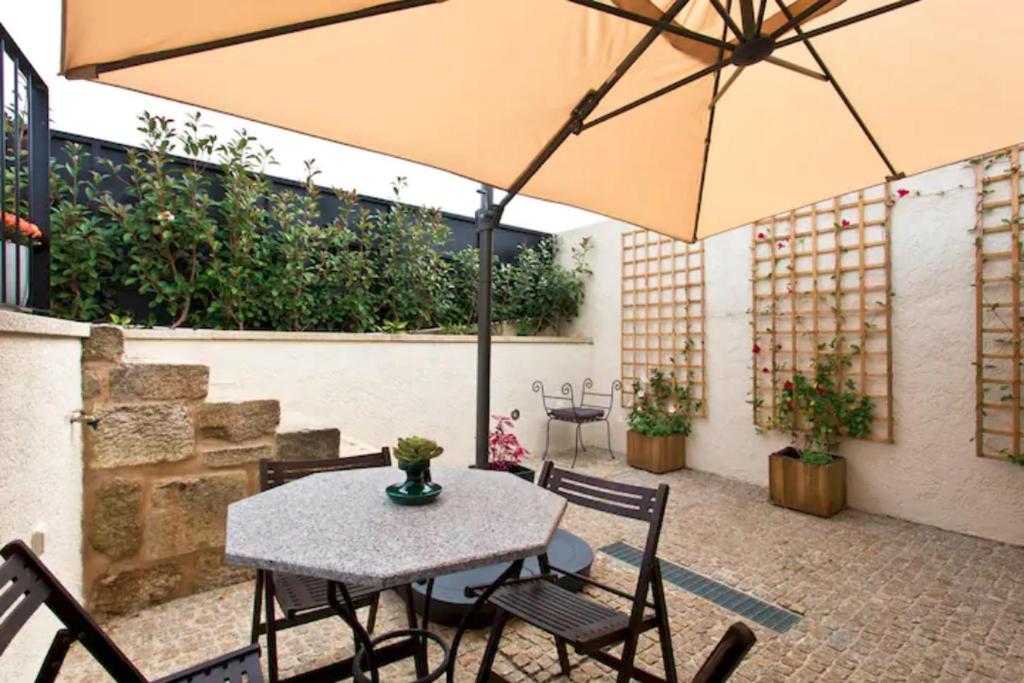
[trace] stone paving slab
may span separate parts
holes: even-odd
[[[660,555],[665,559],[803,615],[802,620],[783,635],[749,622],[760,641],[732,680],[767,682],[798,681],[999,681],[1024,682],[1024,549],[870,514],[848,510],[827,521],[771,506],[765,489],[690,470],[659,476],[631,469],[601,453],[581,455],[579,466],[590,473],[648,486],[663,480],[672,486]],[[252,596],[251,582],[171,602],[107,624],[115,641],[151,676],[163,675],[246,643]],[[671,585],[666,589],[680,680],[689,680],[722,633],[739,616]],[[544,681],[561,678],[551,638],[515,621],[507,631],[494,669],[514,681]],[[280,639],[282,674],[288,676],[351,652],[350,637],[338,622],[326,621],[285,632]],[[618,541],[642,546],[644,525],[570,506],[562,525],[598,547]],[[602,553],[595,554],[594,577],[629,591],[636,579],[635,569]],[[457,680],[472,681],[483,649],[485,633],[471,633],[461,649]],[[76,649],[70,654],[61,681],[90,682],[108,680]],[[615,680],[606,667],[571,654],[572,681]],[[383,602],[379,630],[389,630],[405,623],[399,600],[389,593]],[[656,638],[644,636],[638,658],[656,672],[661,668]],[[411,681],[411,667],[399,663],[384,673],[384,681]]]

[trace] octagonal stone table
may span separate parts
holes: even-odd
[[[404,480],[403,472],[389,467],[314,474],[229,505],[225,559],[232,564],[324,578],[340,586],[349,583],[384,589],[501,562],[512,562],[511,569],[500,576],[491,589],[521,570],[521,560],[543,553],[554,535],[566,507],[565,499],[508,473],[456,468],[432,467],[433,480],[445,487],[441,496],[428,506],[404,507],[391,502],[384,493],[385,486]],[[350,675],[353,658],[327,667],[335,678]],[[452,674],[459,641],[465,629],[460,627],[452,641],[448,677]],[[370,639],[357,620],[346,619],[365,648]],[[396,658],[409,655],[409,647],[391,647]],[[388,662],[374,649],[373,659],[378,666]],[[424,615],[424,628],[428,623],[429,613]],[[488,589],[478,602],[486,600]]]

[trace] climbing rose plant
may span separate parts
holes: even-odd
[[[801,460],[814,464],[829,464],[837,453],[844,438],[858,438],[869,434],[873,420],[874,401],[869,397],[860,395],[853,380],[843,378],[843,374],[852,364],[852,357],[861,351],[858,347],[847,353],[841,351],[837,340],[819,345],[819,354],[813,365],[813,374],[809,376],[796,372],[791,381],[786,381],[780,391],[778,400],[779,412],[773,426],[776,430],[790,432],[795,442],[802,439]]]

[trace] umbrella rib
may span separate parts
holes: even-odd
[[[707,131],[705,139],[700,180],[694,221],[692,242],[696,242],[700,218],[712,137],[717,102],[724,91],[719,92],[719,86],[721,75],[721,67],[715,73],[712,98],[709,106],[710,110]],[[744,69],[740,66],[728,83],[732,83]],[[723,64],[724,52],[719,51],[719,64]],[[730,11],[732,0],[727,0]],[[723,39],[725,35],[725,27],[723,27]]]
[[[754,37],[757,26],[755,18],[753,0],[739,0],[741,12],[742,24],[745,37],[750,38]]]
[[[393,0],[395,1],[358,10],[252,32],[184,46],[142,54],[108,62],[76,67],[63,74],[69,78],[94,78],[99,74],[238,45],[332,25],[437,3],[445,0]]]
[[[794,22],[794,29],[803,42],[809,52],[844,104],[889,170],[892,177],[901,177],[904,175],[897,171],[864,121],[842,88],[836,80],[818,52],[813,46],[799,25]],[[783,0],[775,0],[792,24],[792,14]]]
[[[618,7],[618,6],[605,4],[597,0],[569,0],[569,2],[625,19],[646,25],[655,28],[660,28],[665,32],[694,40],[701,43],[731,51],[735,49],[735,45],[700,33],[692,31],[673,23],[650,18]]]
[[[754,34],[759,35],[763,26],[768,0],[761,0],[757,19],[756,24],[756,30]]]
[[[730,10],[725,9],[719,0],[710,0],[710,3],[736,37],[742,40],[745,36],[745,27],[741,28],[731,16]],[[723,36],[726,34],[723,30]]]
[[[791,62],[777,58],[773,56],[769,56],[764,59],[764,61],[800,74],[823,81],[829,81],[828,77],[823,74]]]
[[[789,9],[782,3],[778,3],[783,7],[783,11],[788,21],[782,26],[772,33],[770,37],[774,40],[791,29],[799,28],[800,23],[809,18],[822,9],[833,0],[818,0],[795,17]]]
[[[715,89],[717,90],[709,103],[708,108],[713,111],[717,104],[726,93],[745,68],[744,66],[739,66],[720,89],[717,88],[718,77],[721,72],[720,70],[716,76],[716,85]]]
[[[538,153],[524,170],[507,189],[507,194],[496,208],[500,213],[560,147],[571,134],[581,132],[583,123],[604,97],[622,78],[664,31],[666,26],[683,10],[690,0],[675,0],[671,6],[665,11],[657,25],[650,28],[643,38],[635,45],[614,70],[597,89],[588,91],[574,108],[566,121]]]
[[[718,62],[690,75],[678,80],[642,97],[590,121],[583,124],[580,130],[587,130],[610,119],[614,118],[648,102],[663,96],[679,88],[701,79],[706,76],[718,72],[730,63],[726,58]]]
[[[823,26],[815,29],[804,31],[802,36],[798,34],[780,41],[776,45],[776,49],[780,49],[801,41],[805,38],[813,38],[882,14],[919,2],[921,0],[899,0],[899,1]]]

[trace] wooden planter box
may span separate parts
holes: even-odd
[[[685,436],[679,434],[667,436],[650,437],[630,430],[627,433],[627,465],[659,474],[685,468]]]
[[[846,464],[844,459],[837,456],[830,464],[810,464],[796,458],[773,454],[770,456],[769,480],[770,498],[773,503],[788,508],[826,518],[834,515],[846,507]]]

